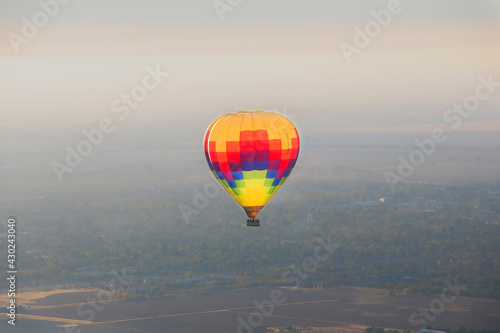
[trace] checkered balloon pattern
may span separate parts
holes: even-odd
[[[245,210],[249,217],[255,217],[259,211],[277,191],[289,176],[297,160],[300,143],[299,136],[295,127],[285,116],[274,112],[256,111],[240,111],[238,112],[225,114],[214,121],[208,128],[205,135],[204,144],[205,155],[209,166],[215,176],[226,190]]]

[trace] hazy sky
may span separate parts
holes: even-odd
[[[79,130],[95,125],[104,117],[109,117],[122,127],[144,126],[198,126],[203,129],[219,114],[244,109],[284,110],[293,115],[298,127],[305,131],[429,131],[442,121],[444,111],[474,93],[480,76],[491,76],[500,82],[500,1],[483,1],[435,0],[401,1],[401,14],[391,15],[391,22],[348,62],[340,50],[341,42],[354,44],[355,28],[362,28],[373,19],[371,12],[387,9],[389,1],[275,0],[243,0],[220,18],[211,0],[72,0],[56,9],[46,25],[20,45],[16,54],[10,40],[14,35],[23,37],[23,18],[44,20],[39,1],[1,0],[0,5],[0,107],[2,115],[1,130],[73,128]],[[148,66],[170,73],[124,120],[112,111],[112,103],[144,80]],[[459,129],[500,130],[500,86]]]

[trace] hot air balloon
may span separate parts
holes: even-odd
[[[289,176],[297,161],[300,143],[298,132],[292,122],[280,113],[258,111],[240,111],[223,115],[212,122],[205,133],[204,140],[204,148],[206,159],[211,170],[214,175],[224,188],[244,209],[248,217],[247,226],[259,226],[260,222],[256,215],[278,190]]]

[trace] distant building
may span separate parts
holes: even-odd
[[[354,206],[359,206],[364,208],[367,207],[371,207],[380,206],[384,203],[382,201],[378,200],[371,200],[373,201],[369,201],[355,202]]]
[[[443,331],[431,330],[423,329],[418,332],[420,333],[448,333],[450,332]]]
[[[416,203],[410,202],[406,202],[404,203],[400,203],[396,204],[396,208],[399,209],[405,209],[412,210],[417,208],[418,207]]]
[[[307,225],[312,225],[314,222],[314,218],[312,213],[308,213],[307,218]]]
[[[422,203],[422,208],[430,210],[431,209],[439,208],[443,207],[443,203],[439,201],[433,200],[429,200]]]

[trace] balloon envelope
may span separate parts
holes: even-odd
[[[241,111],[233,113],[228,113],[216,119],[207,129],[204,140],[204,146],[205,154],[208,164],[214,175],[226,190],[245,210],[249,218],[254,218],[257,214],[282,185],[288,177],[296,163],[299,152],[300,141],[298,133],[292,122],[282,115],[274,112],[256,111]]]

